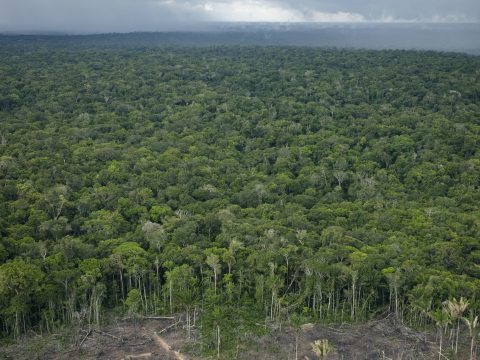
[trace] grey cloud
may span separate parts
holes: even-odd
[[[0,26],[9,29],[77,31],[88,32],[156,30],[163,30],[181,28],[194,21],[208,20],[199,14],[186,8],[181,11],[175,7],[163,5],[158,1],[144,0],[17,0],[0,0]]]
[[[216,6],[226,9],[231,4],[259,4],[277,9],[281,8],[309,19],[314,12],[335,14],[339,12],[358,15],[359,17],[368,21],[389,20],[467,20],[480,22],[480,0],[474,0],[275,0],[184,0],[0,0],[0,30],[48,30],[94,32],[187,29],[187,26],[197,22],[223,20],[222,12],[211,11],[209,7]]]
[[[446,19],[450,18],[467,19],[474,21],[480,21],[480,1],[476,0],[294,0],[280,0],[283,4],[297,8],[307,13],[313,10],[329,12],[336,12],[340,11],[358,13],[363,15],[368,20],[378,20],[386,17],[390,17],[400,20],[439,19],[443,18]]]

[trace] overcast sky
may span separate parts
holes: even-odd
[[[328,22],[461,22],[480,22],[480,0],[246,0],[242,1],[238,0],[0,0],[0,30],[39,30],[92,32],[172,30],[187,29],[189,24],[207,21],[301,22],[305,21]]]

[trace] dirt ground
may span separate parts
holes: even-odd
[[[0,360],[52,360],[101,359],[106,360],[139,359],[186,360],[187,356],[177,351],[188,342],[185,335],[180,322],[175,318],[173,319],[143,319],[135,322],[130,319],[126,320],[118,320],[111,324],[98,329],[85,329],[74,331],[68,334],[53,334],[42,337],[38,335],[25,337],[15,344],[0,349]],[[190,342],[194,342],[196,338],[192,337]]]
[[[318,359],[312,349],[315,340],[326,340],[333,347],[324,358],[330,360],[345,360],[349,359],[362,360],[382,359],[405,360],[438,359],[438,347],[430,342],[425,342],[422,335],[404,326],[395,323],[390,319],[375,320],[366,324],[358,325],[349,324],[329,326],[304,326],[302,330],[297,332],[298,340],[297,359]],[[276,335],[274,341],[285,344],[289,341],[288,356],[284,359],[295,359],[295,340],[295,331],[289,329]]]
[[[0,347],[0,360],[46,360],[57,359],[61,360],[92,359],[112,360],[131,359],[198,360],[203,359],[194,351],[199,352],[198,335],[193,331],[189,340],[180,320],[175,319],[139,319],[136,324],[131,320],[120,320],[96,330],[76,330],[67,335],[53,334],[47,336],[31,335],[9,346]],[[237,349],[236,359],[297,360],[319,359],[312,349],[312,344],[317,340],[328,340],[328,345],[333,347],[323,359],[334,360],[362,359],[405,360],[438,359],[438,348],[433,342],[426,342],[421,334],[395,322],[392,318],[387,318],[369,322],[365,324],[340,324],[328,326],[307,324],[300,329],[284,328],[268,336],[260,337],[253,337]]]

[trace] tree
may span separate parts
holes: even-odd
[[[208,249],[205,251],[206,257],[205,263],[212,269],[214,276],[214,290],[215,296],[217,293],[217,280],[218,276],[221,272],[220,256],[217,254],[218,252],[223,253],[223,249],[214,248],[212,249]]]
[[[145,283],[146,277],[146,273],[148,268],[147,253],[138,243],[132,242],[124,242],[116,247],[113,251],[110,260],[118,270],[120,284],[122,291],[122,299],[124,294],[124,272],[126,272],[127,278],[127,291],[130,291],[133,287],[137,288],[142,296],[143,306],[145,310],[147,308],[146,287]]]
[[[31,310],[35,305],[35,295],[39,290],[39,286],[44,278],[44,274],[37,265],[25,262],[24,260],[17,258],[0,266],[0,303],[2,304],[0,313],[8,323],[8,326],[12,328],[14,336],[18,336],[22,332],[26,331],[28,316]]]
[[[78,280],[78,286],[81,296],[82,306],[86,311],[88,315],[88,324],[94,323],[98,326],[100,323],[100,317],[102,301],[105,295],[106,288],[102,281],[102,264],[100,260],[94,258],[90,258],[81,261],[79,266],[81,274]]]
[[[97,241],[100,240],[105,240],[119,235],[125,225],[125,221],[119,213],[106,210],[99,210],[92,213],[87,221],[85,221],[83,228],[89,236]]]
[[[177,308],[186,310],[188,339],[190,338],[191,330],[191,309],[195,302],[197,295],[197,279],[193,273],[193,269],[189,266],[185,264],[174,268],[166,273],[166,278],[171,290],[170,295]]]
[[[451,321],[450,317],[445,308],[441,309],[438,309],[430,313],[430,316],[435,323],[437,327],[439,336],[439,357],[438,355],[439,360],[444,356],[442,353],[443,338],[443,334],[446,329],[446,328],[451,322]]]
[[[292,314],[290,317],[290,322],[294,329],[295,335],[295,360],[299,359],[298,358],[298,342],[299,334],[301,330],[302,326],[305,322],[305,318],[301,315],[297,314]]]
[[[134,326],[136,330],[137,328],[137,318],[139,315],[141,310],[142,304],[142,297],[140,291],[137,289],[131,289],[128,294],[127,297],[124,302],[128,310],[129,314],[133,317],[134,321]]]
[[[382,272],[387,279],[389,284],[390,294],[390,299],[392,299],[392,292],[393,294],[395,315],[398,320],[399,316],[399,288],[401,284],[401,273],[396,269],[391,267],[382,270]]]
[[[458,343],[460,328],[460,324],[462,317],[463,313],[465,312],[469,305],[469,301],[462,297],[458,300],[454,299],[445,301],[445,307],[449,314],[451,318],[457,322],[457,329],[455,341],[455,353],[459,352],[458,351]]]
[[[157,252],[160,252],[163,246],[167,239],[165,229],[159,224],[148,221],[142,225],[142,230],[147,240],[153,249],[154,248]]]
[[[462,320],[465,320],[464,321],[467,326],[469,331],[469,335],[471,339],[470,350],[470,360],[474,360],[476,359],[475,350],[475,345],[476,337],[478,336],[478,332],[477,328],[479,327],[479,318],[480,317],[471,315],[470,318],[463,317]]]

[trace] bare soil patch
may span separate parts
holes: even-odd
[[[281,344],[290,344],[285,347],[289,355],[282,358],[289,359],[295,359],[295,336],[298,335],[298,359],[318,359],[313,350],[313,345],[316,340],[327,340],[332,348],[324,359],[333,360],[351,359],[360,360],[386,359],[399,360],[405,360],[438,359],[438,348],[435,344],[425,340],[421,334],[393,321],[393,319],[383,319],[362,324],[340,324],[329,326],[322,326],[316,325],[311,328],[307,327],[299,331],[291,329],[278,333],[272,341]]]
[[[106,360],[139,359],[188,360],[186,356],[179,351],[181,347],[187,344],[180,322],[174,327],[176,320],[140,320],[136,322],[130,320],[119,320],[112,324],[96,329],[86,329],[65,335],[60,338],[58,334],[53,334],[41,337],[37,335],[22,338],[18,343],[0,349],[0,359],[10,360],[24,359],[35,360],[51,360],[102,359]]]
[[[433,343],[425,340],[423,335],[405,326],[395,322],[393,318],[388,317],[363,324],[309,325],[296,330],[289,327],[276,331],[272,335],[261,337],[243,337],[233,358],[239,359],[292,360],[296,358],[303,360],[310,359],[318,359],[312,347],[316,340],[327,340],[332,349],[324,359],[333,360],[363,359],[422,360],[438,359],[438,347]],[[193,330],[191,340],[187,340],[186,331],[178,320],[158,319],[141,319],[136,324],[131,320],[118,320],[99,329],[82,330],[63,335],[53,334],[44,336],[32,335],[23,338],[15,344],[0,347],[0,360],[22,359],[35,360],[54,360],[98,359],[111,360],[132,359],[195,360],[202,359],[198,354],[186,354],[182,349],[198,348],[198,334]],[[221,358],[228,359],[232,356]]]

